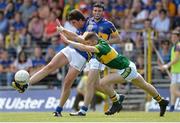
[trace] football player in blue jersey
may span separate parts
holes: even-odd
[[[85,30],[86,31],[96,32],[100,37],[106,40],[110,38],[109,42],[107,43],[119,43],[120,41],[119,35],[114,25],[109,21],[103,18],[104,7],[102,4],[96,3],[93,7],[93,17],[89,18],[85,21],[80,19],[78,10],[74,10],[70,12],[69,16],[69,20],[73,26],[74,25],[78,30],[81,26],[81,32],[79,33],[83,34]],[[85,115],[88,109],[88,105],[89,105],[93,97],[95,89],[95,85],[97,85],[96,88],[99,84],[99,80],[100,78],[99,74],[99,70],[104,70],[105,66],[97,61],[95,58],[92,58],[87,66],[89,70],[87,84],[87,93],[85,93],[84,105],[80,108],[80,111],[74,113],[70,113],[71,116]],[[116,95],[116,92],[115,94],[118,101],[119,98],[121,103],[124,99],[124,96],[122,95]],[[68,38],[72,38],[72,40],[78,40],[73,37],[73,34],[69,34]],[[114,97],[115,96],[113,96],[112,101]],[[112,114],[114,113],[116,112],[112,112]],[[81,41],[80,38],[79,41]]]
[[[16,82],[12,82],[12,86],[18,91],[21,93],[25,92],[29,85],[33,85],[33,84],[37,83],[44,78],[49,74],[57,69],[62,67],[68,64],[70,64],[68,72],[64,79],[64,84],[63,82],[62,88],[59,106],[58,106],[53,114],[55,116],[62,116],[61,114],[64,105],[69,96],[71,88],[73,82],[84,67],[85,63],[90,59],[91,55],[85,52],[82,52],[75,49],[70,46],[68,46],[66,47],[54,56],[54,57],[50,62],[49,64],[48,64],[36,73],[30,77],[29,84],[20,84]],[[84,34],[83,30],[80,30],[86,25],[84,25],[86,21],[85,17],[80,13],[79,15],[78,13],[79,22],[77,26],[78,32],[76,33],[81,34],[82,31]],[[70,40],[76,40],[81,41],[81,38],[76,38],[74,39],[72,34],[69,36]],[[119,103],[119,108],[120,110],[121,106]],[[117,112],[118,110],[114,111]]]

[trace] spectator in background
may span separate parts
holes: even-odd
[[[23,3],[23,0],[16,0],[16,2],[14,2],[16,12],[17,10],[18,12]],[[38,0],[38,1],[39,1],[40,0]]]
[[[0,50],[0,85],[9,85],[7,86],[11,85],[11,83],[13,79],[13,73],[11,71],[11,66],[13,62],[11,61],[13,60],[10,60],[8,55],[8,51],[4,49]]]
[[[160,68],[163,70],[165,70],[169,68],[170,67],[171,67],[171,71],[172,75],[171,77],[170,94],[170,104],[171,102],[170,110],[171,112],[175,110],[175,106],[176,100],[179,96],[180,98],[180,90],[179,92],[180,86],[180,68],[179,70],[180,66],[180,30],[174,30],[171,35],[171,40],[173,44],[173,46],[171,50],[171,61],[165,64]]]
[[[0,50],[1,50],[5,49],[5,45],[4,38],[2,34],[0,34]]]
[[[168,16],[167,15],[167,11],[165,9],[161,9],[159,13],[159,16],[155,17],[152,21],[152,26],[154,29],[154,30],[158,32],[158,36],[163,37],[169,32],[170,28],[170,20]]]
[[[158,1],[155,3],[155,7],[156,9],[150,12],[149,17],[151,19],[152,19],[158,16],[161,9],[163,9],[163,5],[161,1]]]
[[[31,36],[29,34],[27,30],[27,28],[21,28],[23,29],[19,30],[19,41],[21,48],[27,48],[28,49],[32,47],[33,45],[31,40]]]
[[[58,35],[58,32],[56,30],[56,25],[57,27],[56,20],[55,22],[57,15],[56,17],[56,13],[51,11],[49,16],[47,24],[45,26],[44,34],[43,34],[45,42],[46,41],[48,41],[53,37]]]
[[[129,19],[125,19],[124,22],[123,29],[121,29],[121,33],[120,34],[121,40],[125,41],[128,37],[129,38],[133,40],[134,41],[135,41],[137,33],[137,32],[132,29],[132,27],[131,20]]]
[[[21,18],[21,13],[19,12],[15,12],[14,22],[13,20],[12,25],[14,27],[16,31],[18,31],[26,26],[25,25],[22,21]]]
[[[5,18],[4,13],[3,11],[0,11],[0,33],[4,34],[5,35],[8,31],[8,20]]]
[[[36,46],[34,50],[34,54],[32,60],[31,58],[32,62],[32,66],[30,72],[31,75],[35,73],[40,70],[40,69],[46,65],[46,62],[44,56],[43,58],[42,50],[40,46]]]
[[[29,58],[28,57],[24,50],[21,50],[18,54],[18,56],[16,60],[14,62],[12,66],[12,70],[14,73],[19,70],[23,69],[27,71],[29,71],[32,66],[32,60]]]
[[[16,48],[19,44],[19,34],[17,33],[16,32],[15,28],[12,26],[10,26],[9,29],[9,34],[6,36],[5,41],[6,48],[12,48],[10,47]]]
[[[145,0],[147,1],[144,7],[145,9],[146,10],[150,13],[156,9],[155,4],[154,6],[155,1],[153,0]]]
[[[0,0],[0,10],[4,10],[6,8],[7,4],[6,2],[8,1],[4,0]]]
[[[23,13],[22,14],[22,19],[25,25],[27,25],[30,19],[37,10],[36,6],[35,6],[31,3],[34,1],[30,0],[24,0],[23,5],[20,7],[19,12]]]
[[[14,16],[15,11],[15,7],[13,2],[9,2],[6,7],[4,11],[4,14],[7,19],[12,20]]]
[[[9,50],[8,51],[10,54],[10,56],[15,57],[16,57],[16,50],[19,46],[19,34],[18,34],[13,26],[10,26],[9,28],[9,32],[7,36],[6,34],[5,41],[5,48]]]
[[[180,27],[180,4],[178,7],[177,14],[173,19],[172,24],[172,28],[175,29],[176,27]]]
[[[34,16],[30,22],[28,28],[28,32],[30,33],[33,43],[38,44],[42,41],[43,34],[44,30],[44,23],[43,22],[38,16]]]
[[[170,42],[167,40],[162,40],[160,46],[161,44],[160,50],[159,48],[159,53],[164,63],[165,64],[170,62],[171,52],[170,46]],[[167,73],[165,71],[161,70],[162,79],[163,77],[164,79],[166,75],[167,77]],[[161,65],[163,64],[159,58],[158,58],[157,62],[159,66],[163,66]]]
[[[57,53],[62,50],[65,46],[63,42],[60,42],[59,38],[57,37],[52,37],[51,40],[51,45],[48,46],[48,50],[49,48],[53,48],[56,53]]]
[[[143,54],[138,54],[138,56],[137,56],[135,61],[138,73],[140,73],[143,77],[145,72],[144,69],[144,58]]]
[[[170,17],[174,17],[176,14],[176,6],[173,0],[168,0],[167,3],[167,8],[168,14]]]
[[[132,25],[133,23],[132,27],[135,29],[143,29],[144,25],[144,21],[148,18],[148,11],[144,9],[143,8],[140,1],[134,1],[131,13],[131,18],[132,16],[131,21]]]

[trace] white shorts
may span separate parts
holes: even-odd
[[[127,69],[118,70],[118,72],[125,80],[130,81],[133,79],[134,79],[138,77],[138,74],[135,64],[132,62],[131,61],[129,67],[125,68]]]
[[[101,63],[96,59],[95,58],[91,58],[89,62],[86,64],[85,71],[88,71],[93,69],[98,70],[104,71],[103,70],[105,69],[105,65]]]
[[[68,46],[66,47],[59,52],[61,52],[66,56],[68,60],[70,65],[79,71],[82,71],[84,68],[86,63],[86,59],[81,55],[74,49]]]
[[[180,84],[180,73],[172,73],[172,74],[171,78],[172,76],[171,80],[171,84],[178,84],[176,83]]]

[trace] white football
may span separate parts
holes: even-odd
[[[19,83],[28,83],[30,77],[29,73],[25,70],[20,70],[16,72],[15,77],[15,81]]]

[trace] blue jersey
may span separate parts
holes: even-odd
[[[109,39],[111,35],[118,34],[118,33],[114,25],[109,21],[103,18],[100,21],[96,22],[93,17],[91,18],[87,18],[85,22],[83,27],[80,29],[78,29],[76,33],[79,35],[83,35],[83,33],[87,31],[88,32],[96,32],[99,36],[105,40],[108,40]],[[84,57],[88,60],[92,57],[92,54],[87,52],[79,51],[81,50],[76,49],[77,53],[78,52]]]
[[[89,61],[92,56],[92,54],[88,52],[81,51],[77,49],[75,49],[76,51],[82,55],[85,59]],[[88,19],[87,19],[84,24],[82,28],[77,30],[76,33],[76,34],[80,35],[84,35],[82,34],[86,31],[87,23]]]
[[[114,25],[115,24],[111,24],[113,23],[103,18],[99,21],[97,22],[95,21],[93,17],[89,19],[88,20],[86,24],[87,28],[86,26],[86,31],[91,32],[96,32],[102,39],[107,40],[109,39],[111,35],[118,34],[118,33]]]

